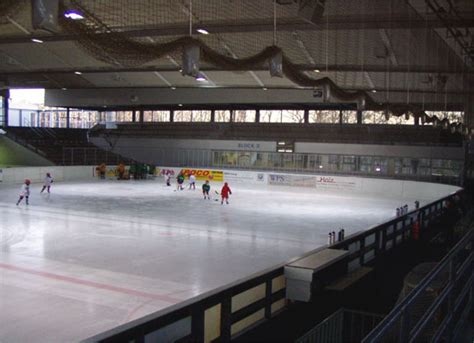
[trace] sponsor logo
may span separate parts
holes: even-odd
[[[263,173],[259,173],[258,175],[257,173],[257,180],[259,181],[263,181],[264,179],[264,174]]]
[[[181,173],[186,176],[194,175],[196,178],[196,180],[208,180],[219,181],[223,181],[223,171],[206,170],[200,169],[183,169],[182,168]]]
[[[175,174],[174,170],[170,169],[157,169],[157,172],[155,172],[159,175],[163,175],[162,176],[169,174],[168,175],[174,176]]]
[[[334,183],[337,182],[333,179],[335,178],[329,177],[321,177],[316,181],[319,183]]]

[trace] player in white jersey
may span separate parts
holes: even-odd
[[[195,190],[195,188],[196,178],[194,174],[190,174],[189,177],[189,189],[191,189]]]
[[[44,190],[47,189],[47,192],[50,193],[51,184],[53,183],[53,179],[50,173],[47,173],[45,178],[44,181],[43,187],[40,193],[43,193]]]
[[[16,204],[18,206],[23,199],[24,198],[26,198],[26,205],[30,204],[29,203],[30,187],[31,182],[29,179],[25,179],[24,183],[21,188],[20,193],[19,199]]]

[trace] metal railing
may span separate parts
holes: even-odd
[[[213,338],[226,343],[235,335],[240,333],[251,325],[256,325],[259,321],[271,318],[274,313],[285,306],[284,301],[286,289],[286,283],[284,279],[284,263],[250,277],[219,288],[152,314],[148,316],[123,325],[85,340],[84,342],[143,342],[146,337],[156,337],[164,330],[173,326],[179,327],[182,335],[173,340],[185,340],[201,342],[209,332],[206,314],[218,308],[219,317],[213,319],[212,332],[219,332],[219,335]],[[349,270],[354,270],[369,262],[378,255],[390,250],[411,238],[411,225],[414,219],[420,220],[421,237],[431,223],[447,214],[445,205],[449,202],[454,204],[460,192],[444,197],[407,214],[371,228],[367,231],[356,234],[329,247],[349,250],[350,254],[345,259]],[[250,294],[248,303],[244,307],[235,309],[233,304],[236,297],[242,298],[245,294]],[[298,258],[304,257],[327,248],[321,247]],[[317,278],[319,273],[325,273],[324,269],[317,272],[314,277]],[[257,297],[251,295],[255,290],[259,290]],[[240,324],[251,322],[246,326]]]
[[[397,305],[371,333],[366,336],[362,342],[366,343],[391,341],[410,342],[423,341],[428,337],[433,342],[445,341],[450,342],[454,341],[462,326],[462,321],[472,309],[473,299],[474,271],[474,230],[471,229],[413,291]],[[449,276],[446,283],[441,291],[420,317],[415,322],[412,310],[418,300],[433,281],[447,271]]]
[[[61,165],[65,166],[72,165],[98,165],[104,163],[107,165],[117,165],[122,162],[129,164],[130,160],[112,152],[98,148],[90,147],[62,147]]]
[[[354,342],[358,342],[369,332],[383,319],[383,315],[341,308],[316,326],[294,342],[297,343],[331,343]]]

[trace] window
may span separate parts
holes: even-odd
[[[234,110],[232,114],[233,116],[233,122],[255,122],[256,118],[256,111],[254,110]]]
[[[192,111],[188,110],[180,111],[179,109],[178,111],[174,111],[174,121],[177,122],[191,122],[192,115]]]
[[[342,123],[345,124],[357,124],[357,111],[351,111],[345,110],[347,111],[342,111]]]
[[[169,122],[170,120],[170,111],[144,111],[143,114],[143,118],[144,122]]]
[[[116,121],[119,122],[132,122],[133,120],[133,111],[117,111],[116,114]]]
[[[384,111],[364,111],[362,115],[362,123],[365,124],[385,124],[387,120],[387,119],[386,115]]]
[[[334,124],[338,124],[340,121],[340,117],[339,110],[310,110],[309,113],[309,123],[317,123]]]
[[[304,123],[304,110],[260,110],[260,122],[277,123]]]
[[[191,121],[196,122],[210,122],[211,118],[211,111],[209,110],[193,110],[192,112],[192,116]]]
[[[463,123],[464,121],[464,112],[460,111],[426,111],[426,114],[431,117],[436,116],[439,120],[448,119],[450,123]]]
[[[215,113],[215,119],[214,117],[215,122],[230,122],[231,116],[231,111],[229,110],[216,110]]]
[[[404,115],[398,116],[392,115],[388,112],[384,111],[364,111],[362,115],[362,124],[374,124],[397,125],[414,125],[414,120],[413,116],[409,115],[409,116]]]

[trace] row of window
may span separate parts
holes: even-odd
[[[276,170],[281,169],[289,171],[304,171],[344,173],[377,174],[391,176],[403,175],[406,176],[439,176],[460,177],[462,169],[462,161],[458,160],[449,160],[414,158],[367,156],[302,154],[294,153],[289,154],[285,153],[252,152],[236,151],[214,151],[213,156],[212,163],[214,167],[221,167],[254,169],[267,169]]]
[[[63,109],[42,111],[31,110],[9,109],[9,126],[64,128],[68,127],[67,111]],[[139,120],[139,113],[132,111],[92,111],[70,110],[69,117],[69,128],[89,128],[100,122],[131,122]],[[212,110],[161,110],[157,111],[143,111],[143,122],[170,122],[173,115],[173,122],[212,122]],[[308,110],[308,123],[339,124],[357,124],[357,112],[348,110],[341,111],[337,110]],[[305,123],[305,110],[259,110],[259,123]],[[362,124],[378,124],[411,125],[415,123],[414,118],[402,116],[398,117],[386,115],[385,111],[363,111],[362,116]],[[257,122],[257,110],[214,110],[214,122]],[[463,122],[464,112],[446,111],[448,112],[428,112],[429,115],[435,115],[440,119],[448,118],[452,122]]]

